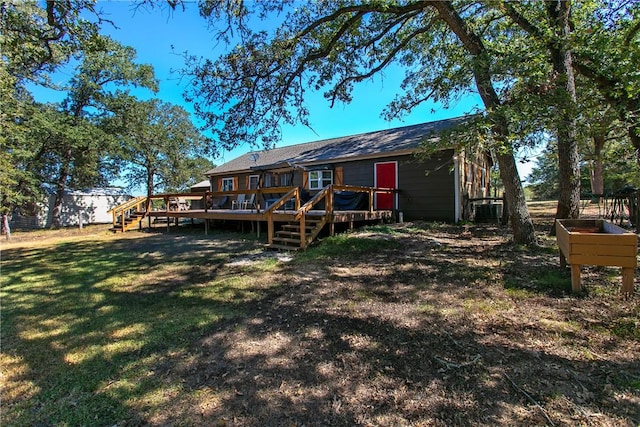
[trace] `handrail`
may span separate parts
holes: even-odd
[[[179,193],[166,193],[153,195],[149,196],[150,199],[154,199],[175,198],[200,198],[205,196],[206,192],[183,192]]]
[[[385,193],[389,193],[398,192],[398,189],[381,187],[356,186],[352,185],[332,185],[334,191],[344,191],[363,192],[367,192],[372,191],[376,193],[380,192]]]
[[[295,197],[298,201],[300,196],[298,187],[295,187],[292,189],[279,199],[267,208],[264,212],[266,214],[271,214],[277,209],[286,203],[290,198]]]
[[[128,201],[109,210],[108,213],[112,213],[112,220],[114,231],[116,226],[118,216],[121,217],[121,230],[123,233],[127,229],[125,221],[126,212],[133,208],[139,209],[139,206],[150,200],[147,196],[139,196],[128,200]],[[144,215],[146,216],[146,211]]]
[[[315,205],[321,200],[326,197],[328,192],[332,185],[328,185],[315,195],[311,199],[298,209],[295,220],[299,220],[301,216],[311,210],[311,208]]]
[[[107,213],[111,213],[115,211],[123,211],[129,209],[134,206],[138,205],[138,204],[146,199],[146,196],[138,196],[136,197],[131,199],[124,203],[114,207],[107,211]]]
[[[275,210],[283,205],[292,197],[296,197],[296,206],[299,206],[299,202],[300,194],[298,187],[294,187],[283,196],[277,201],[267,208],[264,212],[267,218],[268,238],[269,244],[273,244],[273,237],[275,232],[275,228],[273,218],[273,214]]]
[[[254,194],[258,195],[267,194],[274,194],[287,192],[297,187],[287,186],[283,186],[281,187],[267,187],[255,189],[243,189],[237,190],[217,191],[207,191],[204,193],[208,196],[210,195],[214,197],[223,196],[227,196],[245,194]],[[189,193],[192,194],[201,194],[203,193]]]

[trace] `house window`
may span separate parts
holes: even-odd
[[[256,189],[258,188],[259,180],[259,175],[250,175],[248,179],[248,189]]]
[[[281,187],[282,186],[292,186],[292,177],[290,173],[282,173],[284,174],[280,174]]]
[[[328,185],[331,185],[333,182],[333,170],[324,170],[320,171],[309,171],[309,190],[315,190],[323,188]]]
[[[264,186],[267,187],[276,187],[277,185],[277,175],[273,173],[266,173],[264,177]]]
[[[222,179],[222,183],[221,190],[224,191],[233,191],[234,189],[234,179],[232,178],[224,178]]]

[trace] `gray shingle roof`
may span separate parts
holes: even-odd
[[[461,124],[470,119],[466,116],[403,127],[366,133],[288,146],[275,149],[249,152],[206,172],[205,176],[225,174],[286,163],[303,166],[306,164],[336,160],[353,160],[360,157],[381,154],[389,154],[416,149],[421,142],[429,138],[438,138],[437,133]]]
[[[208,179],[197,183],[191,186],[190,189],[196,189],[205,188],[209,188],[210,186],[211,185],[209,180]]]

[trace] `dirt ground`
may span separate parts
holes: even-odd
[[[571,295],[569,269],[560,269],[555,239],[545,236],[553,221],[549,205],[530,205],[541,242],[540,249],[526,249],[510,242],[508,229],[491,224],[457,226],[427,223],[394,224],[383,231],[374,229],[351,232],[350,236],[379,241],[381,250],[349,250],[283,261],[276,272],[259,280],[277,280],[281,285],[267,288],[264,297],[251,306],[246,317],[216,325],[191,344],[188,360],[179,354],[154,373],[198,392],[186,398],[170,399],[162,412],[123,424],[249,426],[438,426],[465,425],[538,425],[635,426],[640,425],[640,295],[636,271],[636,293],[629,300],[619,297],[620,269],[601,267],[583,267],[584,293]],[[586,207],[585,217],[594,214],[592,207]]]
[[[541,249],[530,251],[509,242],[508,230],[490,224],[464,227],[428,224],[394,225],[390,233],[354,232],[356,237],[398,242],[379,251],[354,252],[287,264],[279,286],[257,304],[246,319],[210,332],[193,349],[195,362],[188,371],[167,373],[176,380],[189,381],[193,387],[215,387],[221,399],[205,402],[202,413],[189,418],[188,423],[206,424],[216,419],[218,425],[321,426],[582,425],[605,426],[636,426],[640,421],[640,345],[638,295],[624,301],[618,294],[620,274],[612,268],[584,268],[585,294],[571,296],[569,272],[559,268],[554,240],[543,236],[552,223],[548,205],[532,206],[532,214],[541,233]],[[181,402],[160,423],[180,422],[170,414],[191,413],[192,402]]]

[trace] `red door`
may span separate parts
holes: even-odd
[[[375,163],[375,187],[395,189],[397,188],[397,162],[389,162],[385,163]],[[395,206],[395,193],[376,193],[375,200],[375,208],[381,210],[393,210]]]

